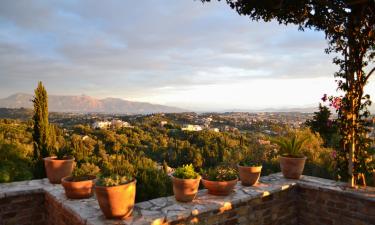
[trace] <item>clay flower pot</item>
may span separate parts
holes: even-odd
[[[294,179],[300,179],[301,176],[303,172],[306,159],[307,159],[307,157],[303,157],[297,158],[280,156],[279,158],[281,170],[285,178]]]
[[[108,187],[95,185],[95,191],[98,202],[101,209],[106,218],[110,219],[113,218],[122,218],[130,216],[132,213],[135,202],[136,190],[136,181],[135,179],[131,182],[126,184],[115,186]]]
[[[201,177],[199,176],[195,179],[182,179],[172,176],[173,187],[173,191],[176,199],[178,201],[185,202],[189,202],[193,200],[195,198],[198,191],[200,181]]]
[[[74,181],[72,176],[70,176],[62,178],[61,182],[63,187],[64,187],[67,198],[75,199],[79,199],[88,198],[92,196],[96,179],[96,176],[88,176],[83,179],[79,181]]]
[[[238,165],[239,176],[241,181],[241,184],[245,186],[251,186],[257,183],[259,179],[261,172],[262,166],[242,166]]]
[[[57,159],[57,157],[48,157],[44,158],[44,163],[47,176],[50,182],[51,183],[56,184],[60,184],[63,177],[66,177],[71,175],[74,167],[74,158],[72,157],[66,157],[62,159]]]
[[[234,187],[237,183],[238,179],[237,179],[230,181],[211,181],[203,179],[202,180],[203,185],[207,190],[208,188],[208,193],[214,195],[225,196],[230,194]]]

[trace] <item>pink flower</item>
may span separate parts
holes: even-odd
[[[331,157],[335,159],[337,157],[337,153],[334,149],[331,154]]]
[[[339,97],[335,97],[330,101],[332,102],[332,106],[337,110],[340,109],[341,105],[341,98]]]

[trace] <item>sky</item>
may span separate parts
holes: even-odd
[[[238,109],[245,110],[267,108],[317,106],[324,93],[336,94],[336,86],[333,75],[337,68],[332,62],[333,55],[326,55],[323,50],[328,46],[323,33],[310,30],[301,33],[295,26],[285,26],[272,22],[268,23],[252,21],[248,18],[240,16],[223,2],[202,3],[194,0],[108,0],[104,1],[98,0],[1,0],[0,5],[0,97],[5,97],[18,92],[32,93],[39,80],[44,82],[49,94],[64,95],[87,95],[99,98],[113,97],[136,101],[142,101],[180,107],[191,110],[229,110]],[[366,92],[375,97],[375,79],[372,78]]]

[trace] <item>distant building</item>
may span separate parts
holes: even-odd
[[[169,123],[166,121],[160,121],[160,127],[163,127]]]
[[[201,131],[202,129],[203,128],[199,125],[196,125],[188,124],[183,126],[181,130],[186,131]]]
[[[211,128],[208,130],[215,132],[220,132],[219,128]]]
[[[130,125],[130,123],[120,120],[116,119],[111,120],[113,121],[97,121],[92,124],[92,127],[95,129],[107,129],[112,128],[116,129],[126,127],[132,128],[133,126]]]
[[[111,126],[111,122],[109,121],[97,121],[93,123],[92,126],[95,129],[107,129]]]

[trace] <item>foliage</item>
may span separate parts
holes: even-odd
[[[302,148],[304,143],[308,140],[308,137],[302,137],[304,138],[298,137],[295,133],[290,136],[283,136],[276,138],[272,139],[272,142],[278,145],[280,149],[280,154],[289,157],[297,157],[295,158],[303,157],[303,155],[301,151]]]
[[[371,0],[356,1],[340,0],[333,0],[313,1],[307,0],[295,1],[291,0],[277,1],[270,0],[258,1],[249,1],[227,0],[228,4],[241,15],[247,16],[256,21],[263,20],[267,22],[275,20],[282,24],[293,24],[298,25],[300,30],[308,28],[324,32],[329,45],[325,53],[333,53],[337,56],[332,60],[340,69],[334,74],[337,79],[338,89],[346,93],[340,100],[340,105],[337,109],[341,140],[341,147],[338,152],[337,161],[339,172],[344,179],[348,178],[349,185],[354,187],[356,179],[370,169],[367,162],[370,157],[368,150],[370,141],[366,138],[367,131],[364,119],[370,114],[367,108],[371,103],[370,96],[364,93],[364,88],[371,75],[375,72],[375,68],[367,68],[374,63],[375,53],[375,1]],[[202,0],[202,2],[210,2],[210,0]]]
[[[85,180],[90,176],[96,176],[98,175],[100,171],[99,167],[94,164],[90,163],[84,163],[79,166],[76,166],[72,173],[73,179],[74,181]]]
[[[219,167],[211,168],[210,168],[202,172],[204,179],[212,181],[229,181],[237,179],[237,171],[234,169],[230,167],[226,166],[217,166]]]
[[[182,179],[195,179],[200,175],[194,171],[194,168],[192,164],[188,164],[190,165],[184,165],[181,167],[176,168],[175,172],[173,174],[174,177]]]
[[[96,184],[96,185],[100,186],[109,187],[123,185],[128,183],[134,180],[131,176],[127,175],[123,175],[121,176],[117,174],[112,174],[114,175],[106,176],[101,176],[98,180]]]
[[[37,178],[41,178],[45,177],[45,173],[43,165],[43,158],[50,156],[49,147],[49,127],[50,129],[48,118],[48,98],[47,93],[41,81],[40,83],[39,81],[38,86],[35,90],[35,96],[33,100],[34,108],[34,113],[33,117],[34,125],[33,131],[34,159],[35,163],[34,176]]]
[[[323,138],[325,147],[329,147],[338,148],[339,146],[339,140],[340,138],[339,133],[338,126],[335,120],[331,119],[331,113],[328,107],[321,104],[319,104],[319,110],[318,112],[314,112],[314,116],[311,120],[307,120],[305,124],[313,131],[319,133],[322,138]]]
[[[6,141],[0,138],[0,183],[5,182],[18,181],[30,179],[32,178],[31,167],[31,163],[29,159],[25,153],[21,145],[16,144],[12,143],[6,143]]]
[[[251,167],[261,166],[263,164],[260,161],[256,160],[255,160],[251,157],[247,157],[245,158],[239,162],[239,164],[240,166]]]

